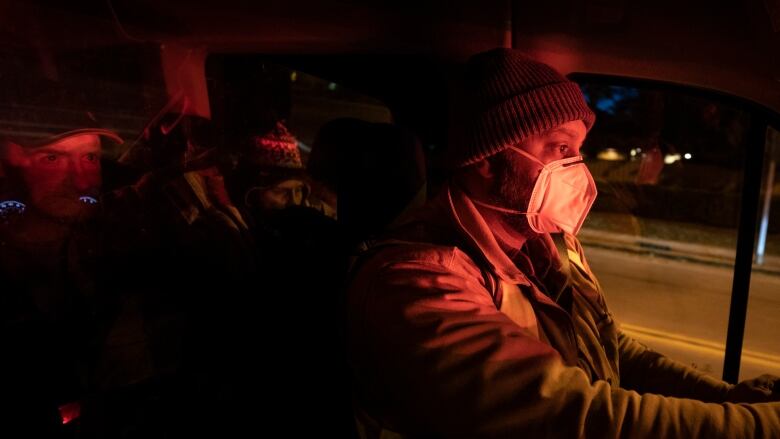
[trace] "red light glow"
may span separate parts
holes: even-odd
[[[80,417],[81,411],[80,402],[77,401],[64,404],[59,407],[59,411],[63,426],[75,420]]]

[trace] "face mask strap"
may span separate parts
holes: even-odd
[[[488,203],[478,200],[472,198],[472,202],[477,205],[497,211],[508,214],[519,215],[538,215],[538,213],[529,212],[525,212],[517,210],[507,208]]]
[[[540,165],[544,169],[550,169],[553,164],[564,161],[566,162],[559,165],[560,168],[564,168],[582,163],[584,163],[584,158],[580,155],[565,158],[554,161],[545,165],[543,162],[526,151],[513,145],[509,145],[508,148],[522,155]]]
[[[532,155],[526,151],[513,145],[508,145],[508,148],[518,153],[535,162],[545,168],[545,164],[537,158]]]

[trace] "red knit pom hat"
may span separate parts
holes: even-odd
[[[451,157],[453,166],[460,167],[475,163],[520,142],[529,136],[539,134],[569,121],[582,120],[589,131],[595,120],[595,114],[588,106],[578,85],[569,80],[549,66],[534,60],[516,50],[501,48],[475,55],[467,62],[466,89],[468,106],[466,110],[465,141],[456,147]]]
[[[288,130],[283,121],[277,121],[275,128],[265,134],[251,137],[252,149],[249,155],[248,159],[255,165],[268,168],[281,168],[299,170],[304,169],[297,140]]]

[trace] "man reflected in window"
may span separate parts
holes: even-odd
[[[78,403],[84,395],[90,361],[98,335],[96,318],[97,308],[95,269],[99,252],[95,219],[101,186],[101,139],[122,142],[117,135],[98,126],[87,112],[70,112],[67,120],[42,121],[44,117],[34,117],[34,123],[5,126],[0,141],[0,169],[4,211],[0,218],[0,277],[3,286],[0,304],[3,326],[2,331],[4,399],[14,410],[5,425],[20,425],[28,432],[52,433],[65,419],[61,417],[63,408],[67,408],[69,422],[79,415]],[[27,108],[26,113],[44,111]]]

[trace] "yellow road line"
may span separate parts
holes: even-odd
[[[624,333],[634,338],[671,345],[675,347],[723,357],[725,350],[725,345],[714,341],[681,335],[656,329],[648,328],[636,325],[621,323],[621,327]],[[742,361],[766,367],[776,368],[780,367],[780,356],[746,349],[742,349]]]

